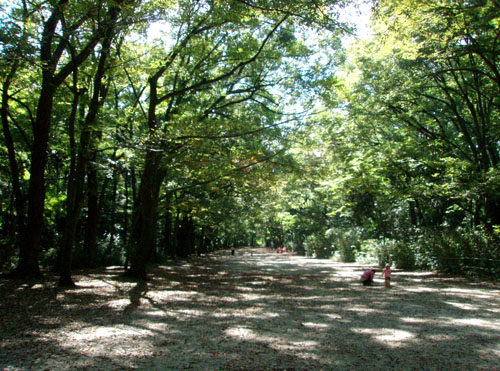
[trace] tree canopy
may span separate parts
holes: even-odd
[[[500,254],[500,68],[497,51],[500,33],[499,2],[384,0],[372,3],[372,36],[345,42],[354,25],[341,21],[342,9],[353,2],[334,0],[308,1],[248,0],[151,0],[51,1],[25,0],[12,2],[0,1],[0,60],[2,132],[0,150],[0,269],[18,278],[38,277],[41,269],[58,269],[62,286],[72,286],[71,269],[113,264],[125,265],[129,276],[146,278],[148,264],[239,245],[285,246],[296,253],[349,260],[372,260],[408,268],[433,268],[445,271],[486,274],[498,273]]]

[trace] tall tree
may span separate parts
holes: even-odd
[[[44,217],[45,189],[45,175],[49,146],[49,136],[51,129],[51,119],[56,91],[64,82],[69,75],[85,61],[103,36],[110,25],[109,20],[113,18],[114,5],[110,5],[107,11],[102,14],[99,7],[73,3],[68,0],[59,0],[53,4],[47,3],[43,5],[44,10],[41,14],[46,15],[41,24],[41,37],[39,41],[39,63],[41,70],[40,92],[36,106],[36,112],[33,127],[33,142],[31,152],[30,177],[27,197],[28,203],[28,211],[26,225],[24,230],[19,230],[18,235],[22,238],[19,263],[13,274],[20,276],[36,276],[40,275],[38,257]],[[87,27],[92,31],[83,36],[79,33]],[[74,51],[71,56],[64,53],[71,47]],[[77,45],[71,45],[70,42],[77,40]]]
[[[71,277],[72,255],[75,240],[76,229],[84,199],[84,190],[85,178],[87,167],[92,155],[92,147],[93,133],[97,131],[95,127],[99,109],[103,104],[106,97],[108,86],[103,85],[105,74],[108,68],[112,44],[119,31],[117,23],[121,11],[119,3],[110,5],[109,13],[109,17],[106,21],[107,23],[101,43],[98,62],[92,86],[92,96],[89,103],[87,115],[85,117],[81,131],[77,154],[72,160],[72,166],[70,166],[67,194],[65,227],[62,238],[63,242],[61,249],[60,260],[60,275],[59,286],[75,286]],[[78,90],[76,84],[73,89]]]
[[[182,11],[171,24],[178,25],[178,33],[175,38],[176,42],[167,55],[166,60],[149,78],[149,105],[147,117],[150,144],[158,140],[161,126],[163,131],[170,130],[174,117],[187,117],[194,129],[199,122],[216,122],[217,110],[221,107],[230,106],[250,101],[261,104],[259,97],[264,97],[267,87],[262,80],[272,69],[278,70],[280,56],[287,53],[287,47],[293,44],[292,28],[297,20],[314,23],[315,16],[326,24],[325,19],[320,19],[329,3],[306,5],[302,2],[289,2],[280,8],[277,4],[265,2],[245,2],[236,1],[220,4],[183,2]],[[156,210],[161,183],[165,173],[162,163],[162,153],[167,147],[148,148],[141,182],[135,222],[141,224],[140,228],[134,228],[138,235],[129,275],[145,277],[145,267],[155,243],[156,219]],[[164,119],[161,123],[157,114],[164,104]],[[273,59],[267,59],[271,44],[275,46]],[[258,66],[256,71],[252,71],[252,66]],[[195,107],[194,102],[201,104]]]

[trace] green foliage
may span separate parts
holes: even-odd
[[[376,261],[379,266],[382,267],[389,263],[392,265],[395,246],[395,241],[388,239],[367,239],[362,242],[358,258],[370,261]]]
[[[350,262],[357,260],[382,264],[390,262],[403,269],[431,268],[454,273],[492,274],[499,271],[500,186],[499,153],[500,87],[497,54],[499,8],[495,2],[385,0],[376,2],[373,14],[374,37],[355,41],[348,49],[342,50],[341,30],[333,15],[344,2],[331,1],[176,1],[121,2],[105,69],[97,119],[86,124],[103,44],[98,45],[81,64],[69,64],[97,34],[93,31],[110,20],[91,1],[69,2],[64,11],[64,25],[58,26],[50,53],[61,52],[60,62],[51,69],[66,76],[55,93],[49,136],[48,164],[45,170],[45,229],[40,243],[42,267],[56,266],[64,230],[70,176],[77,158],[86,158],[84,199],[76,228],[74,266],[85,266],[90,253],[98,264],[121,264],[130,260],[137,241],[151,231],[151,259],[157,262],[176,253],[199,253],[241,244],[284,245],[301,254]],[[2,5],[0,76],[6,90],[0,152],[0,236],[4,269],[19,257],[10,247],[27,211],[36,106],[47,70],[40,62],[43,23],[57,4],[53,2]],[[146,38],[150,22],[163,30],[154,41]],[[19,195],[13,191],[14,171],[10,151],[19,170]],[[86,147],[81,146],[85,132],[90,136]],[[8,133],[14,143],[8,148]],[[93,224],[93,236],[86,228]]]
[[[419,260],[418,247],[409,243],[405,241],[398,241],[395,245],[392,253],[395,266],[399,269],[412,270],[417,268],[417,262],[421,268],[428,268],[420,258]]]
[[[361,232],[359,228],[354,228],[347,230],[340,228],[333,228],[329,230],[328,229],[327,234],[332,241],[334,241],[335,253],[335,258],[343,262],[352,262],[356,261],[356,257],[360,251],[361,243]]]
[[[331,241],[327,238],[321,235],[310,235],[305,238],[304,244],[305,248],[306,256],[311,256],[316,258],[323,259],[332,257],[332,248]]]

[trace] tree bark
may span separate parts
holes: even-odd
[[[97,171],[94,165],[88,167],[87,176],[87,216],[84,231],[84,243],[83,248],[85,263],[84,261],[84,266],[90,268],[97,266],[96,262],[97,254],[97,238],[98,222],[100,213],[99,200],[99,192],[97,178]],[[96,152],[94,151],[92,159],[92,163],[96,161]]]
[[[174,250],[172,244],[172,219],[171,204],[169,196],[167,195],[164,208],[164,236],[164,252],[165,256],[171,256],[175,255]]]
[[[135,210],[133,219],[135,224],[132,242],[133,248],[131,259],[131,266],[125,275],[143,280],[147,278],[147,266],[156,243],[157,217],[157,208],[160,188],[165,175],[161,168],[161,155],[153,151],[148,151],[146,156],[145,167],[141,179],[138,197],[138,203]]]
[[[110,209],[111,214],[109,218],[109,237],[107,251],[109,254],[112,251],[114,244],[116,229],[115,231],[116,210],[117,188],[118,188],[119,176],[117,169],[114,169],[113,174],[112,195],[111,204],[112,202],[111,211]]]
[[[12,230],[23,230],[25,222],[25,200],[22,191],[20,181],[20,172],[13,139],[11,134],[8,116],[9,112],[9,89],[18,67],[18,63],[14,62],[9,73],[6,77],[2,85],[2,97],[0,114],[5,142],[7,149],[14,200],[15,210],[16,211],[12,220]]]
[[[23,237],[20,249],[20,260],[18,265],[14,271],[15,275],[26,278],[31,277],[41,277],[38,255],[39,255],[39,244],[41,237],[43,225],[43,219],[45,196],[45,169],[48,158],[48,140],[50,128],[50,120],[52,111],[54,96],[56,88],[45,72],[38,104],[34,131],[33,146],[31,152],[30,179],[28,193],[28,216],[26,225],[22,235]]]
[[[147,266],[156,243],[157,215],[158,198],[162,182],[167,172],[161,166],[163,153],[156,150],[153,139],[146,150],[144,169],[141,177],[141,181],[133,218],[132,239],[131,265],[125,275],[140,279],[147,279]],[[156,109],[159,103],[157,88],[158,81],[164,71],[164,67],[149,79],[150,94],[147,121],[150,136],[154,138],[157,125]]]

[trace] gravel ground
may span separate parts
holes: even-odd
[[[155,268],[149,281],[136,283],[122,277],[123,272],[119,267],[75,273],[76,289],[62,290],[56,288],[57,278],[49,275],[41,282],[25,283],[0,279],[0,370],[131,370],[316,370],[388,369],[421,370],[500,370],[500,287],[496,284],[466,281],[424,272],[393,271],[393,287],[387,290],[378,271],[374,286],[364,287],[357,281],[365,266],[307,258],[257,249],[238,249],[235,257],[224,251]]]

